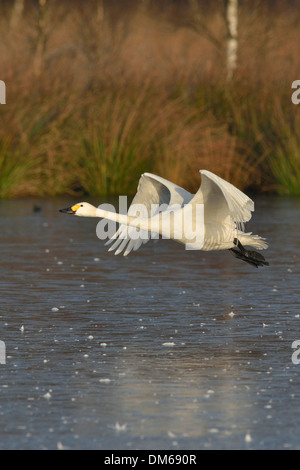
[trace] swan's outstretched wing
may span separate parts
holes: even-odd
[[[205,224],[213,221],[220,222],[231,219],[239,230],[244,230],[244,223],[250,220],[252,216],[251,212],[254,211],[254,202],[242,192],[230,183],[226,181],[207,170],[200,170],[201,176],[201,186],[191,202],[194,203],[204,203]]]
[[[150,217],[161,210],[165,210],[169,205],[178,204],[182,205],[187,203],[192,199],[193,195],[179,186],[159,176],[149,173],[144,173],[140,178],[136,195],[133,199],[128,211],[128,215],[135,216],[138,205],[142,205],[147,213],[142,215]],[[150,233],[143,230],[139,230],[139,236],[137,239],[137,228],[121,224],[118,230],[106,244],[107,245],[113,243],[108,251],[116,250],[114,254],[118,254],[124,251],[124,256],[128,255],[132,250],[136,251],[143,244],[147,243],[150,238]],[[157,206],[156,211],[152,210]],[[159,208],[158,206],[164,206]]]

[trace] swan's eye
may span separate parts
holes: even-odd
[[[83,207],[83,205],[82,203],[80,207]]]

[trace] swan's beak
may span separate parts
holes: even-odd
[[[63,209],[58,210],[63,213],[72,214],[76,214],[76,212],[78,208],[78,206],[77,205]]]

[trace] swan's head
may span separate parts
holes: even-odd
[[[79,216],[88,217],[94,217],[96,213],[96,208],[92,205],[86,202],[82,202],[69,207],[64,209],[60,209],[60,212]]]

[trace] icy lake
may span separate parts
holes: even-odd
[[[77,201],[67,199],[0,201],[1,259],[0,341],[5,343],[5,363],[0,364],[0,449],[300,449],[300,366],[292,357],[297,355],[291,344],[300,338],[300,199],[263,196],[255,197],[256,211],[247,229],[268,238],[271,247],[264,253],[271,266],[257,269],[235,258],[227,251],[211,253],[187,251],[180,245],[167,240],[149,243],[127,257],[113,255],[95,235],[97,221],[59,214],[58,210]]]

